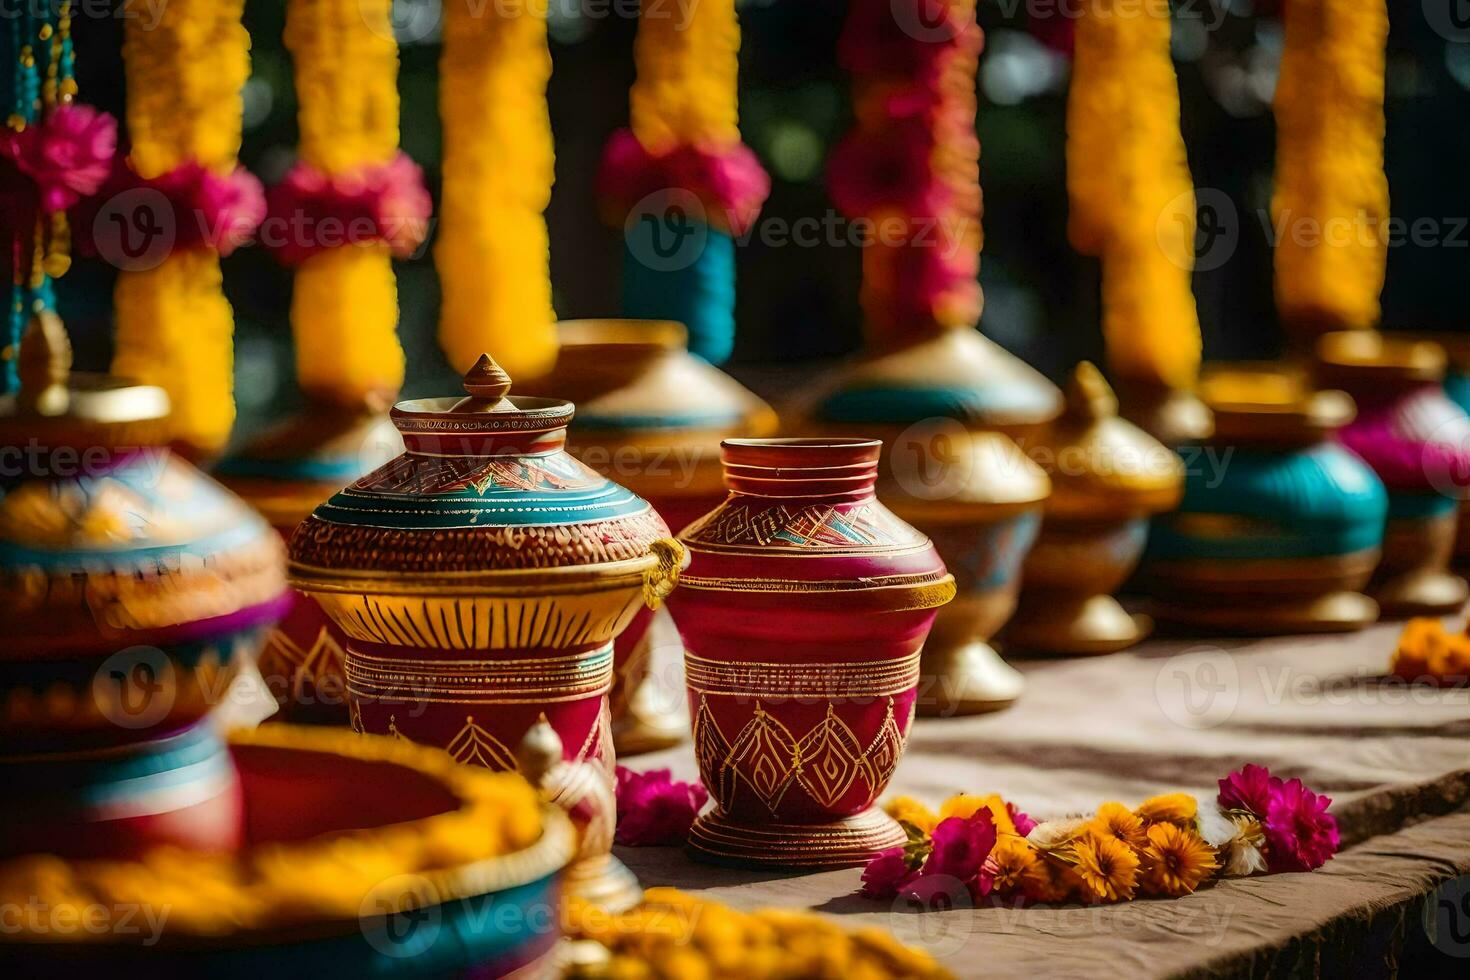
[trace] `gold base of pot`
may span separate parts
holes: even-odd
[[[674,650],[682,659],[683,645],[678,630],[666,608],[661,608],[653,613],[646,629],[625,663],[619,669],[610,697],[613,739],[617,755],[621,757],[653,752],[683,744],[690,738],[690,726],[682,679],[676,676],[669,679],[672,683],[661,683],[653,672],[656,668],[655,660],[660,650]]]
[[[643,890],[634,874],[618,859],[609,853],[578,860],[568,868],[563,879],[564,893],[594,907],[616,914],[626,911],[642,902]]]
[[[1196,604],[1178,605],[1160,602],[1153,608],[1158,620],[1186,627],[1246,635],[1350,632],[1374,623],[1379,618],[1379,606],[1373,599],[1359,592],[1343,590],[1323,595],[1291,598],[1282,602],[1272,602],[1264,596],[1240,596],[1235,603],[1223,603],[1218,596]]]
[[[1152,633],[1153,621],[1147,615],[1129,613],[1109,594],[1081,597],[1044,592],[1036,594],[1024,593],[1019,609],[1004,633],[1008,646],[1030,653],[1085,656],[1115,653],[1136,645]]]
[[[612,730],[617,758],[621,758],[658,751],[683,744],[690,736],[689,721],[682,711],[669,711],[650,697],[652,682],[646,679],[644,683],[630,693],[625,713],[613,721]]]
[[[1384,618],[1400,618],[1441,615],[1458,612],[1470,596],[1470,590],[1465,579],[1441,569],[1419,569],[1394,576],[1372,586],[1369,591],[1379,604]]]
[[[733,821],[717,810],[701,815],[691,829],[687,848],[691,857],[704,863],[743,868],[794,868],[849,867],[865,864],[880,851],[905,844],[906,836],[899,824],[874,805],[855,815],[836,822],[808,825],[765,823],[758,826]]]
[[[1008,708],[1018,700],[1025,688],[1024,677],[1005,662],[989,644],[975,639],[954,647],[936,639],[932,635],[921,656],[919,685],[915,713],[927,717],[944,717],[990,713]]]

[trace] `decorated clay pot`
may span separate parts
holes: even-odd
[[[1215,415],[1215,434],[1205,445],[1181,448],[1186,470],[1184,497],[1178,509],[1154,518],[1146,553],[1143,582],[1155,602],[1156,616],[1194,629],[1254,634],[1344,631],[1359,628],[1377,619],[1377,604],[1362,593],[1379,558],[1388,503],[1386,490],[1370,468],[1332,438],[1354,416],[1353,400],[1339,390],[1315,391],[1300,374],[1278,366],[1244,366],[1206,372],[1199,391]]]
[[[209,721],[202,721],[181,730],[95,753],[51,753],[0,759],[0,779],[8,789],[0,804],[0,821],[7,830],[0,838],[0,856],[43,852],[74,858],[103,857],[136,857],[161,843],[202,850],[230,849],[239,843],[243,821],[240,787],[235,767]]]
[[[680,534],[692,561],[671,604],[686,645],[686,668],[696,759],[717,807],[696,820],[688,845],[698,859],[739,865],[832,866],[861,863],[883,848],[904,842],[902,829],[873,805],[895,770],[913,717],[921,649],[939,608],[954,597],[954,582],[929,540],[894,516],[874,495],[881,443],[857,439],[737,439],[724,442],[724,465],[730,496]]]
[[[1050,482],[1011,440],[1039,436],[1063,406],[1060,392],[1040,374],[972,329],[950,329],[900,349],[867,355],[826,379],[800,412],[812,429],[841,436],[872,435],[882,438],[886,454],[881,468],[880,495],[898,516],[932,539],[957,582],[958,598],[941,611],[925,647],[918,713],[937,716],[988,712],[1011,706],[1024,690],[1024,678],[1002,660],[988,642],[1015,610],[1023,561],[1036,536]]]
[[[1463,411],[1470,413],[1470,334],[1458,333],[1434,333],[1419,337],[1438,343],[1445,349],[1448,359],[1448,368],[1443,382],[1445,395]],[[1461,567],[1470,566],[1470,498],[1460,503],[1454,557],[1454,564]],[[1462,478],[1454,482],[1464,483]]]
[[[778,420],[768,405],[715,367],[688,352],[685,327],[670,321],[600,319],[561,322],[558,327],[560,346],[555,371],[531,390],[555,391],[577,404],[577,415],[568,435],[568,451],[582,462],[648,500],[672,529],[683,527],[715,506],[725,495],[720,463],[720,441],[728,436],[764,437],[774,433]],[[654,650],[681,642],[667,611],[642,610],[615,642],[615,675],[610,695],[614,741],[619,755],[651,751],[677,744],[688,737],[688,721],[682,715],[682,698],[670,683],[661,684],[648,673]]]
[[[1142,555],[1151,515],[1174,509],[1182,493],[1184,467],[1175,453],[1138,427],[1117,417],[1118,404],[1105,380],[1092,363],[1081,364],[1066,389],[1067,408],[1046,436],[1030,442],[1029,456],[1046,470],[1052,483],[1038,540],[1025,561],[1020,607],[1004,633],[1008,646],[1043,653],[1078,655],[1112,653],[1145,639],[1152,626],[1147,616],[1128,614],[1111,594],[1129,578]]]
[[[1338,439],[1372,467],[1388,488],[1388,518],[1381,560],[1369,589],[1387,618],[1457,612],[1467,598],[1467,582],[1447,570],[1454,551],[1460,502],[1470,487],[1464,476],[1470,472],[1470,416],[1446,396],[1442,383],[1447,369],[1444,350],[1434,343],[1393,338],[1367,331],[1330,333],[1318,340],[1316,373],[1323,383],[1341,387],[1357,400],[1358,416],[1338,433]]]
[[[508,395],[511,380],[486,356],[464,377],[467,396],[403,401],[390,414],[407,451],[318,506],[291,538],[291,581],[314,599],[347,635],[346,675],[353,725],[360,731],[392,734],[445,748],[458,760],[504,771],[517,768],[514,750],[537,719],[546,716],[572,761],[598,764],[610,790],[614,764],[607,695],[612,676],[614,640],[645,604],[655,604],[673,587],[683,552],[648,503],[572,458],[563,448],[574,407],[564,400]],[[630,874],[614,862],[596,893],[615,906],[632,905],[640,894]]]
[[[402,440],[384,413],[313,405],[255,439],[215,466],[214,475],[256,509],[285,541],[316,506],[347,483],[359,478],[402,451]],[[344,675],[345,637],[315,602],[293,590],[291,606],[265,638],[258,660],[259,669],[279,705],[278,719],[300,723],[349,724]]]
[[[89,906],[94,917],[72,927],[45,911],[0,934],[0,958],[15,976],[131,975],[164,978],[222,977],[545,978],[560,976],[560,881],[575,846],[575,832],[561,809],[542,803],[524,780],[456,765],[441,752],[391,739],[362,737],[342,730],[272,725],[231,735],[227,758],[239,775],[241,807],[235,843],[212,850],[155,852],[142,861],[124,853],[102,853],[77,862],[72,854],[19,856],[0,862],[0,904],[53,910],[78,902],[81,895],[109,896]]]

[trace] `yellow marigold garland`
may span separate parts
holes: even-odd
[[[738,57],[740,34],[733,0],[668,0],[642,4],[634,52],[638,75],[630,93],[630,126],[641,145],[658,155],[681,143],[725,148],[739,142],[737,94]]]
[[[724,976],[755,980],[797,977],[815,980],[906,978],[913,980],[938,980],[952,975],[923,951],[902,944],[886,931],[872,926],[848,931],[828,918],[800,909],[765,909],[747,913],[670,888],[649,888],[642,904],[627,913],[611,916],[594,909],[573,906],[567,917],[569,932],[575,939],[597,941],[611,952],[610,962],[571,975],[654,980],[694,980]]]
[[[128,96],[127,117],[133,170],[144,179],[156,178],[192,160],[222,175],[233,171],[240,142],[242,105],[240,92],[249,72],[249,37],[240,22],[244,0],[172,0],[155,25],[143,17],[126,18],[123,54]],[[220,259],[212,250],[177,249],[153,269],[121,272],[115,291],[117,327],[114,373],[165,387],[172,401],[171,433],[174,441],[201,453],[215,452],[225,444],[233,423],[233,314],[221,291]]]
[[[1438,618],[1413,618],[1404,627],[1391,660],[1390,669],[1397,677],[1410,682],[1423,681],[1438,685],[1453,686],[1470,684],[1470,634],[1464,631],[1450,632]]]
[[[1275,289],[1278,311],[1288,327],[1313,333],[1342,328],[1370,328],[1378,324],[1386,264],[1386,242],[1381,232],[1390,210],[1384,167],[1384,73],[1388,18],[1385,0],[1294,0],[1285,6],[1285,42],[1274,106],[1277,125],[1276,190],[1271,204],[1277,237],[1275,249]]]
[[[396,154],[399,140],[398,55],[390,20],[391,0],[288,0],[284,41],[293,58],[302,161],[331,176],[364,164],[386,163]],[[398,298],[389,248],[381,242],[353,242],[312,255],[296,267],[291,312],[298,380],[303,390],[317,399],[349,407],[380,407],[402,388],[405,361],[397,335]],[[272,230],[277,234],[313,234],[312,228]]]
[[[554,176],[553,140],[545,93],[552,66],[546,38],[546,4],[532,0],[502,0],[487,7],[472,0],[445,0],[440,68],[440,110],[444,139],[442,223],[434,252],[443,294],[439,332],[441,345],[455,370],[465,371],[487,350],[512,376],[528,377],[546,373],[554,362],[557,350],[549,268],[549,238],[543,213],[549,202]]]
[[[1181,132],[1178,87],[1170,56],[1170,18],[1167,0],[1102,0],[1085,6],[1077,25],[1076,69],[1068,100],[1068,179],[1071,213],[1069,235],[1078,251],[1102,257],[1103,328],[1110,366],[1120,377],[1175,388],[1191,388],[1197,379],[1201,355],[1200,327],[1190,281],[1194,260],[1195,200]]]

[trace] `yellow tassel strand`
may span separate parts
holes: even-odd
[[[223,175],[234,169],[240,142],[242,106],[240,92],[249,72],[249,38],[240,21],[244,0],[171,0],[156,25],[143,18],[126,19],[123,56],[128,90],[127,117],[133,167],[142,178],[155,178],[193,159]],[[233,314],[223,295],[218,255],[207,249],[174,250],[155,269],[121,272],[116,289],[117,334],[114,373],[165,387],[172,401],[171,436],[176,443],[205,455],[223,448],[233,424]]]
[[[396,154],[399,140],[398,55],[390,20],[391,0],[289,0],[286,13],[285,43],[292,56],[299,107],[300,155],[304,162],[330,175],[363,165],[387,162]],[[291,313],[299,385],[315,400],[346,407],[384,407],[402,387],[405,362],[397,334],[398,298],[389,249],[385,244],[357,242],[329,249],[307,258],[296,270]]]
[[[737,85],[740,33],[733,0],[671,0],[643,5],[635,45],[636,81],[630,92],[630,123],[637,140],[649,151],[658,155],[679,144],[725,147],[739,142]]]
[[[1178,86],[1170,55],[1170,10],[1165,0],[1150,0],[1141,5],[1125,0],[1103,0],[1087,5],[1078,26],[1078,69],[1069,107],[1069,188],[1073,220],[1068,232],[1080,252],[1102,255],[1103,328],[1110,367],[1121,378],[1179,389],[1193,388],[1201,359],[1200,327],[1191,281],[1194,258],[1195,198],[1181,131]],[[1101,91],[1084,92],[1077,89],[1079,81]]]
[[[553,142],[545,93],[552,65],[546,39],[546,4],[532,0],[501,0],[488,6],[475,0],[445,0],[443,11],[443,51],[440,63],[440,111],[443,128],[442,222],[434,252],[442,291],[440,343],[455,370],[464,372],[486,351],[513,376],[525,379],[549,372],[557,353],[549,268],[549,239],[544,216],[554,177]]]
[[[1285,43],[1274,107],[1277,124],[1276,188],[1272,206],[1277,238],[1275,250],[1275,290],[1278,309],[1287,328],[1311,334],[1341,328],[1371,328],[1378,324],[1386,264],[1386,243],[1381,232],[1390,212],[1384,167],[1384,74],[1388,18],[1384,0],[1293,0],[1285,9]]]

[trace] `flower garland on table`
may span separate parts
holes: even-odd
[[[872,230],[863,254],[862,308],[871,346],[894,346],[937,329],[974,326],[983,307],[978,275],[982,239],[975,78],[984,37],[975,18],[975,0],[854,0],[838,44],[838,63],[852,75],[857,127],[834,148],[827,167],[828,189],[835,204],[850,219],[870,224]],[[925,35],[918,39],[899,22],[925,24]]]
[[[443,49],[440,61],[440,114],[443,125],[443,216],[434,255],[442,289],[439,341],[456,371],[467,370],[486,349],[515,377],[534,377],[549,371],[557,354],[549,265],[549,239],[544,212],[549,203],[554,177],[554,149],[546,93],[552,65],[546,37],[546,5],[525,0],[502,0],[487,10],[473,0],[446,0],[443,12]]]
[[[167,389],[173,409],[170,422],[172,440],[198,453],[211,453],[223,447],[233,425],[233,312],[223,293],[219,258],[250,234],[262,215],[258,183],[237,167],[242,111],[241,91],[249,72],[249,37],[240,21],[244,0],[173,0],[154,25],[138,17],[126,20],[123,53],[128,95],[127,119],[131,148],[126,166],[114,171],[110,190],[144,187],[162,193],[172,210],[168,223],[150,205],[138,205],[152,221],[146,240],[112,253],[100,242],[91,246],[122,267],[115,290],[117,333],[113,372]]]
[[[1387,249],[1381,226],[1389,214],[1388,186],[1384,169],[1384,84],[1388,18],[1385,0],[1294,0],[1284,5],[1285,41],[1274,105],[1277,128],[1276,188],[1272,203],[1273,221],[1280,230],[1274,254],[1276,305],[1285,324],[1311,335],[1336,328],[1374,328],[1380,319],[1380,294],[1385,280]],[[1294,232],[1310,221],[1318,234],[1312,237]]]
[[[1186,390],[1195,386],[1201,359],[1201,336],[1191,279],[1194,262],[1195,200],[1181,132],[1178,86],[1170,55],[1170,10],[1166,0],[1138,5],[1129,0],[1100,0],[1086,5],[1075,27],[1075,57],[1067,113],[1067,172],[1070,242],[1081,253],[1102,258],[1103,327],[1110,367],[1119,377],[1147,385]]]
[[[903,897],[919,901],[959,882],[973,899],[1050,903],[1073,901],[1107,903],[1130,900],[1140,895],[1183,896],[1218,877],[1241,877],[1263,872],[1308,871],[1322,866],[1336,851],[1340,840],[1335,819],[1326,811],[1331,799],[1308,790],[1298,779],[1284,781],[1260,766],[1248,765],[1220,780],[1216,801],[1202,805],[1189,794],[1175,793],[1151,798],[1133,810],[1117,802],[1104,803],[1093,815],[1038,823],[997,796],[960,795],[946,802],[937,815],[910,798],[898,798],[886,807],[907,831],[909,842],[876,856],[863,873],[862,894],[875,898]]]
[[[639,774],[618,765],[616,772],[617,827],[615,837],[617,843],[627,846],[653,846],[679,844],[687,840],[693,821],[708,801],[708,792],[701,783],[674,781],[668,769],[651,770]]]
[[[404,381],[404,356],[397,336],[398,300],[392,258],[409,256],[426,237],[431,204],[420,169],[399,150],[398,54],[390,19],[391,0],[289,0],[286,11],[285,43],[292,56],[299,104],[300,161],[269,195],[269,219],[263,241],[283,262],[296,268],[291,311],[298,383],[314,401],[351,409],[382,409],[392,401]]]
[[[1402,632],[1390,664],[1391,672],[1401,679],[1412,682],[1423,681],[1442,686],[1470,686],[1470,632],[1449,632],[1440,620],[1432,618],[1416,618],[1410,620]]]
[[[0,215],[3,219],[10,287],[4,329],[0,336],[0,394],[14,392],[19,386],[18,360],[21,340],[32,317],[50,314],[54,306],[50,279],[63,275],[70,266],[70,228],[66,210],[101,189],[116,151],[117,122],[109,115],[74,101],[77,92],[71,34],[71,2],[64,0],[59,5],[27,5],[0,20],[5,43],[0,48],[10,60],[8,70],[0,71],[0,103],[6,115],[5,128],[0,131]]]
[[[749,230],[770,190],[770,180],[752,152],[741,141],[737,123],[739,30],[734,0],[674,0],[668,3],[642,5],[635,48],[637,78],[630,92],[630,129],[616,132],[607,144],[598,178],[598,194],[606,223],[624,229],[623,310],[626,315],[680,321],[688,327],[692,352],[720,364],[731,354],[734,334],[734,237]],[[687,240],[701,243],[696,254],[668,253],[666,239],[676,245]]]
[[[756,980],[799,978],[806,980],[847,980],[851,978],[935,980],[952,976],[923,951],[902,944],[884,930],[870,926],[849,931],[816,913],[795,909],[764,909],[748,913],[668,888],[648,889],[641,905],[616,917],[583,907],[573,907],[567,914],[568,933],[576,940],[599,942],[608,952],[604,962],[583,963],[571,969],[571,977],[658,978],[677,980],[699,977],[727,976]]]

